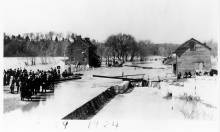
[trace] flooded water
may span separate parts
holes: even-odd
[[[55,85],[55,89],[54,93],[47,93],[47,96],[45,96],[45,100],[39,101],[29,102],[25,105],[12,111],[4,113],[4,116],[8,118],[16,116],[17,117],[22,116],[22,118],[50,118],[60,119],[85,103],[99,94],[104,91],[111,86],[118,84],[123,81],[115,79],[97,78],[91,76],[95,74],[100,75],[119,76],[123,74],[146,74],[145,79],[149,77],[153,79],[158,79],[158,76],[163,77],[169,73],[169,69],[152,69],[148,70],[140,68],[126,67],[121,67],[109,68],[101,67],[103,68],[92,69],[82,72],[84,74],[80,80],[76,80],[64,82]],[[13,58],[4,58],[4,63],[5,61],[4,67],[11,68],[15,68],[19,66],[24,66],[23,62],[24,62],[26,58],[21,58],[17,59]],[[40,65],[25,67],[28,69],[49,68],[52,66],[60,65],[63,58],[54,58],[53,63],[46,65]],[[144,66],[156,66],[150,62],[149,62],[142,64],[137,64]],[[156,67],[160,67],[162,66],[160,61],[158,61]],[[15,61],[11,61],[14,59]],[[13,64],[10,63],[13,62]]]
[[[172,76],[172,72],[171,67],[163,65],[161,61],[157,61],[150,61],[142,63],[137,63],[138,66],[149,67],[153,67],[153,69],[148,69],[129,67],[117,67],[109,68],[103,67],[80,72],[84,74],[80,80],[75,80],[59,83],[55,85],[55,89],[54,93],[48,93],[42,97],[42,101],[20,101],[19,95],[12,95],[4,92],[4,99],[7,98],[9,99],[14,97],[17,98],[17,103],[23,104],[10,111],[4,113],[4,119],[14,120],[16,118],[41,120],[42,119],[54,119],[58,120],[62,118],[101,93],[111,86],[118,84],[122,82],[121,80],[104,78],[96,78],[91,75],[102,75],[117,76],[131,74],[145,74],[145,79],[158,80],[158,76],[161,79],[166,78]],[[139,112],[140,118],[142,118],[142,108],[146,108],[145,111],[149,107],[146,103],[151,105],[155,104],[155,100],[159,100],[157,104],[151,109],[158,109],[158,106],[161,106],[161,109],[165,108],[169,111],[171,109],[166,106],[172,105],[171,101],[164,99],[160,96],[155,96],[154,90],[136,90],[130,95],[126,95],[118,96],[111,102],[100,111],[95,118],[104,118],[106,114],[113,117],[116,116],[113,111],[128,111],[122,106],[126,106],[128,109],[132,109],[131,102],[136,103],[137,109]],[[24,67],[28,69],[46,69],[59,65],[64,67],[64,63],[62,60],[65,58],[51,58],[52,62],[47,65],[41,65],[40,63],[36,64],[38,65],[25,67],[24,62],[27,58],[4,58],[4,68],[11,68]],[[197,110],[198,105],[178,100],[174,102],[175,106],[174,109],[180,109],[185,111],[179,111],[174,114],[174,118],[177,117],[186,115],[193,110]],[[153,116],[159,114],[154,112]],[[147,119],[149,114],[145,114]],[[126,65],[131,65],[131,63],[127,63]],[[172,115],[172,112],[167,112],[171,115]],[[139,104],[138,102],[134,100],[138,100]],[[118,104],[121,106],[116,106]],[[193,116],[198,116],[194,114]],[[145,103],[145,107],[143,106]]]
[[[93,78],[90,74],[86,73],[85,74],[81,80],[77,80],[60,83],[55,85],[55,90],[53,94],[47,94],[46,99],[45,101],[36,102],[32,102],[27,105],[24,106],[19,109],[16,110],[5,114],[5,115],[9,115],[13,114],[22,116],[37,118],[58,118],[60,119],[80,106],[96,96],[103,91],[112,85],[118,82],[118,80],[111,80],[107,79]]]
[[[58,120],[62,118],[101,93],[111,86],[113,86],[122,82],[121,80],[104,78],[97,78],[92,75],[102,75],[115,76],[135,74],[145,74],[144,79],[156,80],[166,78],[172,76],[171,67],[163,65],[160,60],[156,61],[154,60],[140,63],[136,63],[136,65],[144,67],[153,67],[153,69],[147,69],[130,67],[126,66],[122,67],[115,67],[109,68],[103,67],[80,72],[84,74],[80,80],[76,80],[68,81],[56,84],[54,93],[46,93],[41,95],[41,100],[35,101],[20,101],[19,95],[12,95],[4,92],[4,99],[16,98],[15,102],[22,105],[15,106],[15,108],[9,111],[5,112],[4,118],[11,120],[15,118],[30,119],[38,120],[45,119],[53,119]],[[206,117],[209,118],[210,114],[206,114],[201,108],[202,106],[205,111],[213,110],[206,107],[197,103],[186,102],[178,99],[170,100],[163,99],[163,96],[157,96],[158,93],[153,90],[147,89],[143,90],[135,89],[131,94],[123,95],[118,96],[100,111],[94,118],[99,119],[109,117],[127,119],[129,116],[131,119],[132,108],[134,106],[138,107],[139,114],[137,113],[133,115],[133,119],[134,118],[139,115],[140,120],[143,116],[143,109],[147,111],[148,109],[148,114],[145,115],[146,118],[153,118],[160,113],[160,118],[187,118],[195,118],[200,117],[201,113]],[[40,63],[41,59],[40,58],[36,59],[37,64],[33,66],[26,66],[24,63],[27,58],[4,58],[4,69],[11,68],[24,67],[29,70],[44,69],[48,69],[59,65],[63,68],[65,68],[63,60],[66,58],[57,57],[59,58],[51,58],[47,65],[43,65]],[[166,110],[163,115],[160,111],[156,112],[159,106],[163,109],[167,109]],[[113,114],[120,110],[125,115],[119,114]],[[174,105],[172,109],[177,110],[174,114],[171,109],[171,105]],[[8,103],[8,106],[15,104]],[[126,63],[126,65],[131,65],[131,63]],[[158,105],[151,105],[155,103]],[[158,103],[154,102],[158,100]],[[133,101],[133,105],[129,105],[132,103]],[[153,110],[149,110],[150,107]],[[131,109],[130,113],[128,109]],[[180,92],[182,90],[177,90]],[[161,90],[159,93],[161,94]]]

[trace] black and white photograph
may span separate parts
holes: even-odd
[[[3,132],[68,131],[113,131],[186,132],[216,132],[220,131],[220,91],[218,69],[218,53],[220,38],[220,0],[3,0],[1,4],[1,27],[1,65],[1,88],[2,128]]]

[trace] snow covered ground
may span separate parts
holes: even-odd
[[[26,102],[20,101],[19,95],[13,94],[12,96],[8,91],[4,91],[4,109],[6,109],[6,114],[5,112],[4,117],[9,118],[19,117],[40,118],[51,118],[60,119],[77,108],[83,104],[96,96],[111,86],[121,83],[123,81],[113,79],[95,78],[91,76],[95,74],[100,75],[120,76],[123,72],[124,75],[129,74],[146,74],[145,78],[158,79],[158,76],[162,77],[166,75],[169,71],[169,69],[153,69],[149,70],[138,68],[129,67],[107,68],[104,67],[96,69],[91,69],[87,71],[82,72],[84,75],[81,80],[77,80],[66,82],[61,83],[55,86],[55,93],[52,95],[46,96],[46,101],[38,102]],[[4,58],[4,68],[15,68],[20,67],[33,70],[40,69],[48,69],[53,66],[61,65],[61,69],[63,66],[60,64],[64,64],[61,60],[64,58],[54,58],[49,65],[39,65],[25,67],[24,62],[26,58]],[[154,64],[150,62],[143,66],[151,66]],[[155,62],[161,65],[160,61]]]
[[[183,83],[184,86],[178,86],[166,82],[162,82],[159,86],[154,88],[152,87],[137,87],[131,92],[126,94],[122,94],[117,96],[98,113],[93,119],[96,120],[104,119],[109,120],[122,120],[126,119],[131,120],[148,120],[163,119],[161,120],[168,119],[192,119],[213,120],[217,120],[219,111],[218,102],[219,96],[217,84],[216,77],[198,77],[195,85],[194,79],[190,79]],[[199,97],[200,100],[186,100],[185,96],[190,96],[195,97]],[[168,93],[172,93],[172,97],[167,97]],[[196,90],[194,90],[195,86],[196,84]]]
[[[145,74],[145,79],[149,78],[152,80],[164,79],[168,79],[170,81],[162,82],[155,87],[142,87],[144,88],[137,87],[131,92],[126,94],[118,95],[101,110],[93,119],[106,119],[110,118],[115,119],[185,119],[206,119],[210,120],[216,119],[216,113],[219,109],[218,104],[219,93],[218,88],[217,77],[213,77],[205,76],[188,79],[180,82],[176,82],[172,80],[172,76],[171,67],[163,65],[161,61],[151,61],[144,64],[138,64],[138,65],[165,69],[146,69],[129,67],[109,68],[104,67],[83,72],[84,74],[83,79],[61,83],[55,86],[55,93],[47,97],[46,101],[26,103],[19,100],[19,95],[4,94],[5,107],[10,107],[10,104],[7,104],[7,99],[14,98],[13,103],[19,102],[17,107],[11,111],[4,114],[4,117],[8,119],[21,118],[29,118],[38,119],[42,118],[53,119],[60,119],[111,86],[121,83],[121,80],[98,78],[91,77],[95,74],[100,75],[110,75],[114,76],[130,74]],[[48,65],[41,65],[26,67],[27,69],[48,68],[52,66],[64,64],[60,61],[64,58],[57,58]],[[23,66],[20,61],[15,61],[11,64],[9,60],[14,58],[6,59],[4,60],[8,61],[5,66],[14,68],[19,65]],[[172,98],[167,97],[168,93],[172,93]],[[191,101],[187,100],[190,97],[193,97]]]
[[[36,71],[37,69],[44,70],[48,70],[52,67],[61,66],[63,68],[65,64],[64,65],[64,61],[61,61],[66,59],[66,57],[49,57],[45,58],[44,56],[44,58],[40,57],[35,57],[35,61],[36,65],[31,65],[31,59],[33,58],[29,57],[4,57],[3,60],[3,64],[4,62],[3,68],[6,69],[13,68],[11,69],[23,68],[21,69],[26,68],[28,70]],[[42,59],[47,60],[45,61],[49,64],[42,64]],[[28,66],[24,64],[27,62],[29,64]]]
[[[164,99],[160,96],[158,92],[155,88],[137,87],[130,93],[124,94],[122,94],[117,96],[102,109],[93,119],[94,120],[102,120],[100,119],[109,120],[142,120],[163,119],[183,119],[183,116],[176,111],[172,111],[171,108],[172,107],[170,101],[168,101]]]
[[[165,79],[170,81],[162,82],[158,85],[153,85],[149,88],[136,88],[130,93],[119,95],[103,108],[94,118],[105,118],[112,117],[110,118],[130,119],[135,118],[144,119],[157,118],[168,119],[172,118],[205,119],[216,119],[214,114],[218,109],[218,99],[219,95],[218,88],[217,77],[213,77],[205,76],[188,79],[180,82],[176,82],[172,80],[172,76],[171,67],[162,64],[161,60],[156,61],[149,61],[144,64],[139,64],[137,65],[158,68],[164,68],[162,69],[146,69],[129,67],[107,68],[104,67],[96,69],[91,69],[88,71],[84,71],[83,79],[61,83],[55,86],[55,93],[52,95],[47,97],[46,101],[38,102],[23,102],[19,100],[19,95],[4,94],[5,107],[11,107],[7,102],[14,102],[10,105],[15,105],[15,108],[12,108],[13,111],[4,113],[4,117],[8,118],[13,117],[11,118],[22,116],[22,117],[45,118],[49,118],[60,119],[111,86],[121,83],[121,80],[98,78],[91,77],[94,75],[105,75],[116,76],[130,74],[145,74],[145,79],[149,78],[152,80]],[[62,60],[65,58],[51,58],[51,63],[47,65],[40,65],[25,67],[28,69],[36,69],[41,68],[46,69],[52,66],[60,65],[64,68]],[[8,68],[18,68],[15,66],[24,66],[24,62],[25,58],[18,60],[14,58],[4,58],[6,62],[4,66]],[[168,93],[172,93],[172,99],[166,98]],[[193,97],[194,101],[186,101],[189,97]],[[132,63],[126,63],[129,65]],[[135,114],[131,114],[135,111]],[[193,111],[191,115],[189,113]],[[159,110],[163,109],[163,111]]]
[[[9,112],[4,113],[3,118],[5,131],[19,130],[24,131],[44,131],[48,129],[51,130],[64,130],[63,121],[59,120],[80,106],[111,86],[121,83],[121,80],[98,78],[91,77],[95,74],[100,75],[110,75],[114,76],[130,74],[145,74],[145,79],[149,78],[152,80],[157,80],[158,76],[162,79],[170,80],[159,84],[161,85],[154,85],[157,87],[137,87],[128,93],[118,95],[103,107],[92,119],[94,121],[98,120],[111,121],[119,121],[119,125],[128,128],[129,124],[124,124],[119,120],[132,121],[131,128],[134,121],[143,121],[141,126],[146,130],[146,122],[150,125],[153,120],[156,125],[159,121],[160,126],[151,127],[151,130],[159,129],[163,132],[166,125],[167,120],[182,121],[191,119],[196,120],[198,119],[211,121],[216,120],[219,109],[218,103],[219,99],[219,86],[217,82],[217,77],[197,77],[196,80],[192,78],[181,82],[176,82],[172,80],[173,75],[169,66],[165,66],[159,61],[152,61],[145,64],[137,64],[141,66],[150,66],[159,68],[163,67],[165,69],[146,69],[129,67],[109,68],[104,67],[83,72],[84,76],[81,80],[77,80],[61,83],[55,86],[55,90],[54,94],[47,96],[46,101],[36,102],[22,102],[18,99],[20,95],[14,95],[4,94],[4,99],[17,98],[14,103],[19,102],[22,106],[16,106],[16,108]],[[46,69],[55,66],[63,64],[60,59],[56,59],[48,65],[39,65],[31,67],[25,67],[33,70],[39,68]],[[89,122],[74,121],[69,126],[75,129],[88,128]],[[11,67],[13,68],[22,65],[20,61],[16,62],[9,59],[5,59],[4,67],[7,68]],[[170,129],[176,128],[170,124],[168,124]],[[168,97],[168,93],[172,93],[172,98]],[[192,100],[189,100],[192,95]],[[184,124],[179,125],[184,127]]]
[[[166,69],[154,69],[149,73],[150,70],[146,70],[138,69],[140,71],[150,76],[152,80],[156,80],[158,75],[161,78],[166,80],[157,85],[153,85],[150,87],[137,87],[130,93],[119,95],[115,98],[100,111],[93,119],[96,120],[104,119],[119,120],[127,119],[131,120],[136,119],[146,120],[151,119],[184,119],[207,120],[218,120],[219,104],[219,92],[218,77],[216,76],[213,77],[209,76],[197,76],[196,78],[184,79],[180,81],[176,82],[176,80],[172,78],[171,70],[170,67],[165,66],[160,63],[160,61],[155,61],[155,62],[146,64],[155,68],[162,67]]]
[[[198,76],[195,78],[191,78],[179,83],[179,84],[181,85],[177,85],[178,83],[174,82],[175,83],[169,82],[162,82],[161,85],[161,90],[162,90],[164,94],[168,92],[170,92],[174,95],[172,96],[179,97],[184,96],[184,94],[190,96],[199,97],[200,99],[201,100],[211,105],[216,106],[217,106],[219,102],[218,101],[219,93],[218,95],[219,89],[218,84],[218,80],[217,76],[212,77],[210,76]]]

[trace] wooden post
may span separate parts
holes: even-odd
[[[178,80],[178,66],[177,57],[177,53],[176,56],[176,74]]]
[[[196,75],[195,77],[195,97],[196,95]]]

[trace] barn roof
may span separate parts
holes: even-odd
[[[199,44],[210,50],[212,49],[204,43],[199,42],[199,41],[193,38],[191,38],[191,39],[187,41],[178,47],[174,53],[176,53],[176,55],[180,57],[186,50],[190,48],[191,45],[195,43],[198,44]]]

